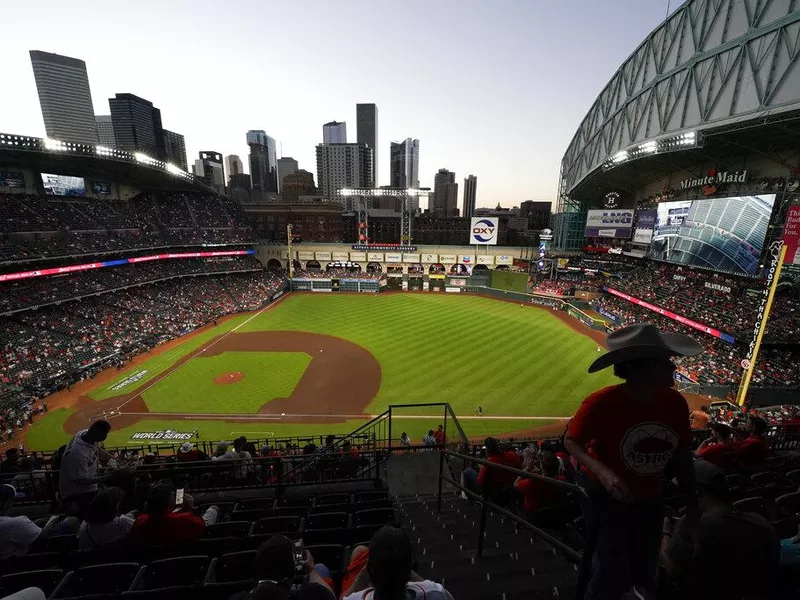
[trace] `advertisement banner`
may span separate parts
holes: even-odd
[[[408,263],[419,263],[420,261],[420,254],[415,253],[412,253],[408,254],[403,254],[403,262]]]
[[[472,255],[459,255],[458,260],[458,262],[467,265],[474,264],[474,256]]]
[[[445,265],[449,265],[457,262],[457,255],[443,254],[439,254],[439,262]]]
[[[298,251],[297,256],[298,260],[304,261],[313,260],[314,260],[315,257],[314,252],[306,251]]]
[[[459,287],[445,287],[445,292],[448,293],[459,293],[463,290]]]
[[[497,245],[499,226],[499,219],[496,217],[472,217],[471,224],[469,245]]]
[[[494,256],[490,255],[477,255],[476,260],[476,264],[489,265],[494,265]]]
[[[14,170],[5,170],[0,172],[0,187],[17,188],[25,188],[25,183],[22,172]]]
[[[616,315],[607,310],[600,306],[595,306],[594,309],[595,311],[604,316],[616,324],[620,324],[620,318]]]
[[[716,329],[712,328],[657,306],[624,293],[609,287],[603,287],[604,291],[652,311],[710,335],[721,339],[732,344],[735,342],[735,338]]]
[[[362,262],[367,260],[366,257],[366,253],[362,252],[350,252],[350,260],[354,262]]]
[[[384,262],[384,254],[381,252],[368,252],[367,255],[367,260],[370,262]]]
[[[349,259],[349,252],[333,252],[332,255],[334,261],[348,261]]]
[[[449,283],[452,286],[464,287],[467,284],[467,280],[463,278],[450,278]]]
[[[421,256],[421,260],[420,262],[424,264],[430,264],[437,263],[438,261],[438,255],[436,254],[422,254]]]
[[[317,261],[323,262],[330,262],[331,260],[331,253],[329,252],[316,252],[315,255]]]
[[[401,263],[402,261],[402,257],[401,253],[387,253],[389,252],[385,253],[385,259],[387,263]]]
[[[783,235],[783,242],[787,247],[785,260],[785,264],[796,265],[800,265],[800,204],[789,208],[786,219]]]
[[[588,211],[585,232],[585,237],[605,237],[623,239],[627,239],[631,237],[633,225],[634,214],[634,210],[618,209],[598,209]]]
[[[495,265],[513,265],[513,258],[509,255],[496,255],[495,258]]]
[[[635,227],[637,228],[654,230],[657,214],[657,210],[643,210],[636,213],[636,220]]]
[[[653,229],[645,229],[635,228],[633,242],[637,244],[642,244],[646,245],[651,243],[653,234]]]

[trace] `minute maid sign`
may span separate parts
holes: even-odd
[[[497,245],[497,241],[499,228],[498,223],[498,218],[494,217],[475,217],[471,219],[470,240],[469,245]]]
[[[711,168],[708,172],[706,176],[697,178],[688,178],[680,181],[680,190],[688,190],[694,188],[701,188],[704,195],[712,195],[717,192],[718,186],[730,183],[746,183],[748,176],[748,170],[730,172],[728,171],[719,171],[715,168]]]

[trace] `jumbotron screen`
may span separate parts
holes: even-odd
[[[45,173],[41,173],[41,177],[45,193],[58,196],[69,196],[73,197],[80,196],[85,196],[86,188],[84,178],[80,177],[62,175]]]
[[[757,275],[767,230],[775,199],[775,193],[766,195],[744,196],[660,203],[658,207],[652,242],[649,251],[650,258],[689,266],[734,272],[750,275]]]

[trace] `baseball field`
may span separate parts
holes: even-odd
[[[200,439],[230,439],[242,434],[252,438],[348,432],[391,405],[449,401],[469,436],[519,433],[569,417],[586,394],[615,380],[608,371],[588,376],[585,369],[597,355],[598,343],[583,326],[561,312],[469,295],[392,293],[377,295],[292,294],[261,311],[232,317],[135,359],[122,369],[106,371],[54,397],[49,414],[37,419],[25,438],[30,449],[52,449],[67,441],[70,435],[96,418],[107,418],[113,426],[108,445],[130,444],[134,433],[171,429],[181,432],[198,431]],[[403,427],[416,442],[441,420],[441,413],[430,410],[403,412]],[[484,416],[474,415],[480,405]]]

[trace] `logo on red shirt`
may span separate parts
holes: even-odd
[[[678,445],[678,437],[672,430],[659,423],[649,422],[635,425],[628,430],[623,438],[621,446],[621,453],[623,461],[630,470],[639,475],[651,475],[661,473],[673,455]]]

